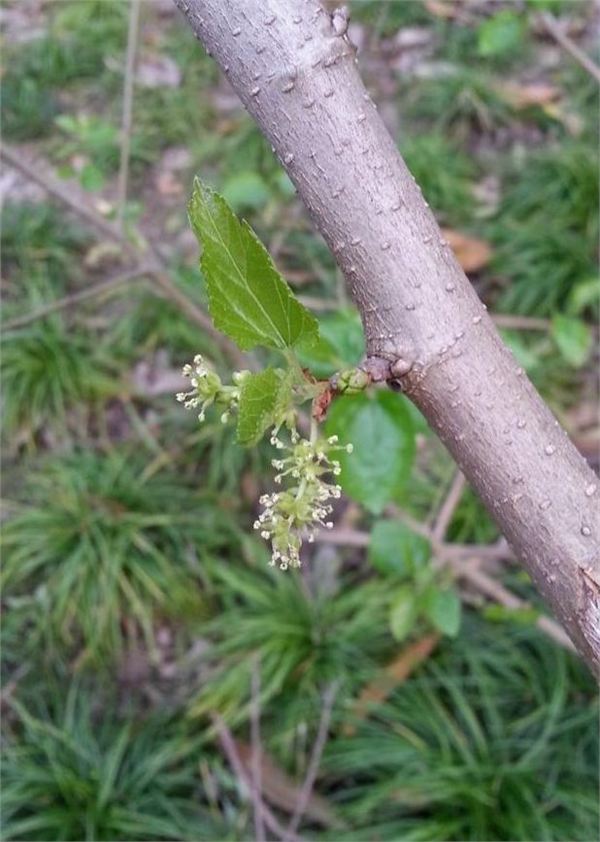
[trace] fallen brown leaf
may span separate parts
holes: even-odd
[[[470,273],[477,272],[487,264],[491,258],[492,252],[490,245],[485,241],[462,233],[452,229],[442,229],[442,233],[452,249],[458,261],[465,272]]]
[[[379,672],[371,682],[363,688],[353,707],[353,718],[358,719],[363,719],[367,716],[369,708],[373,705],[383,702],[397,686],[401,684],[407,679],[417,666],[427,659],[439,641],[441,635],[435,634],[429,634],[402,650],[398,656]],[[356,730],[355,724],[348,723],[344,731],[347,736],[352,736]]]
[[[459,10],[455,2],[448,2],[448,0],[425,0],[425,7],[433,16],[445,19],[452,19],[456,17]]]
[[[521,84],[516,82],[508,82],[497,85],[496,90],[509,104],[518,109],[525,108],[537,105],[541,107],[558,99],[561,94],[561,90],[556,86],[546,82],[538,82]]]

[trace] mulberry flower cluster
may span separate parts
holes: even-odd
[[[186,409],[200,409],[198,416],[198,421],[204,421],[206,410],[213,404],[222,408],[221,420],[224,424],[229,420],[231,413],[237,409],[240,397],[241,385],[250,372],[246,371],[234,372],[233,377],[233,386],[224,385],[218,374],[207,365],[201,355],[196,355],[192,364],[187,364],[183,367],[182,374],[190,379],[192,389],[187,392],[180,392],[176,395],[176,399],[183,404]]]
[[[327,519],[332,511],[331,501],[340,497],[342,487],[325,479],[329,475],[337,476],[341,471],[340,463],[331,457],[335,451],[345,450],[350,453],[353,445],[339,446],[337,436],[318,438],[313,433],[310,440],[301,438],[295,430],[291,430],[289,443],[284,442],[275,430],[270,441],[281,452],[281,458],[272,460],[272,465],[278,471],[274,480],[278,484],[290,479],[291,483],[285,490],[261,496],[260,500],[263,510],[254,524],[254,528],[260,531],[261,537],[271,542],[272,552],[271,566],[278,565],[282,570],[301,566],[300,551],[304,537],[312,543],[318,528],[332,528],[333,524]]]
[[[341,473],[341,466],[334,456],[339,451],[352,452],[352,444],[340,445],[335,435],[326,438],[319,436],[316,420],[312,419],[310,439],[302,438],[296,429],[297,411],[291,402],[289,406],[281,407],[274,421],[270,442],[279,451],[278,458],[272,459],[272,465],[276,470],[275,483],[286,487],[274,493],[263,495],[259,500],[263,510],[253,525],[264,539],[271,542],[272,556],[270,564],[283,570],[301,566],[300,553],[303,539],[313,542],[318,528],[332,528],[333,524],[328,518],[333,510],[332,501],[340,497],[342,488],[332,479]],[[176,397],[187,409],[198,410],[198,419],[204,422],[207,409],[214,405],[222,410],[221,419],[224,424],[239,407],[242,383],[251,375],[247,370],[233,373],[232,385],[224,384],[218,374],[206,364],[201,355],[197,355],[191,364],[184,365],[183,374],[190,379],[191,390],[177,393]],[[286,432],[280,437],[282,427]]]

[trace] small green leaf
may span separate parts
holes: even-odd
[[[79,176],[80,183],[85,190],[92,191],[100,190],[104,185],[105,181],[103,173],[99,168],[92,164],[88,163],[83,168]]]
[[[371,533],[368,555],[372,565],[383,574],[401,576],[410,576],[416,568],[422,566],[428,561],[431,551],[429,541],[409,529],[403,524],[397,521],[387,520],[381,520],[376,522]]]
[[[318,338],[318,323],[311,313],[297,301],[286,283],[276,269],[267,251],[245,221],[240,222],[222,197],[196,179],[189,209],[190,223],[202,247],[201,268],[206,280],[210,313],[215,326],[230,337],[245,351],[259,345],[282,350]]]
[[[511,10],[505,9],[484,22],[478,29],[478,52],[481,57],[494,57],[514,52],[521,46],[524,30],[524,18]]]
[[[269,188],[261,176],[253,172],[242,172],[232,176],[224,183],[222,191],[223,198],[230,204],[233,210],[237,212],[248,209],[257,209],[263,207],[267,202],[270,196]]]
[[[317,377],[326,379],[341,369],[357,365],[364,356],[365,350],[364,336],[360,318],[357,311],[353,309],[347,308],[324,316],[319,320],[320,340],[308,349],[303,349],[299,355],[302,364],[309,369]]]
[[[345,492],[375,514],[380,513],[385,505],[399,495],[410,473],[414,456],[415,447],[413,421],[404,398],[392,392],[379,391],[371,395],[362,394],[338,398],[333,402],[326,425],[328,434],[337,434],[342,442],[353,444],[353,451],[350,455],[342,451],[338,456],[342,469],[339,481]]]
[[[263,371],[249,375],[242,383],[238,412],[237,433],[238,444],[247,445],[255,444],[261,437],[264,432],[273,422],[275,416],[285,407],[291,395],[291,387],[290,382],[283,371],[269,368]]]
[[[499,623],[504,622],[511,622],[520,625],[533,625],[540,616],[540,610],[530,606],[525,606],[517,608],[509,608],[503,605],[497,604],[490,604],[483,607],[482,614],[486,620]]]
[[[426,616],[437,630],[450,637],[455,637],[459,631],[461,619],[461,602],[457,592],[453,589],[442,590],[433,587],[424,594],[423,606]]]
[[[580,367],[586,362],[592,345],[592,335],[587,325],[582,320],[557,314],[552,318],[552,335],[564,359],[574,367]]]
[[[530,7],[534,10],[546,9],[551,11],[560,12],[561,8],[564,4],[566,0],[525,0],[526,7]]]
[[[596,306],[600,303],[600,280],[597,278],[591,278],[576,284],[572,289],[568,298],[567,309],[570,314],[574,316],[579,315],[584,309]]]
[[[280,169],[275,176],[275,184],[282,196],[288,199],[296,195],[296,189],[293,183],[285,171]]]
[[[523,339],[519,336],[512,332],[501,331],[502,337],[513,353],[519,365],[525,369],[528,373],[534,370],[539,362],[538,356],[528,347]]]
[[[414,589],[408,586],[402,586],[395,591],[393,601],[390,608],[389,618],[390,628],[395,639],[400,642],[406,638],[413,628],[418,616],[418,606]]]

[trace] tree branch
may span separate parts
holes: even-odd
[[[449,247],[363,85],[356,67],[355,49],[346,36],[347,22],[339,9],[331,17],[316,0],[175,0],[195,33],[215,59],[273,147],[343,271],[362,318],[369,355],[382,358],[457,461],[466,478],[476,490],[543,595],[592,669],[600,673],[600,633],[590,624],[590,570],[600,581],[600,542],[597,516],[598,482],[508,350]]]

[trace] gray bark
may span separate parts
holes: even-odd
[[[425,415],[491,513],[534,582],[590,667],[600,673],[600,548],[598,511],[599,483],[500,338],[483,305],[458,264],[361,81],[343,13],[328,14],[315,0],[175,0],[197,36],[221,66],[243,103],[268,138],[342,270],[362,317],[369,356],[384,360],[389,373]]]

